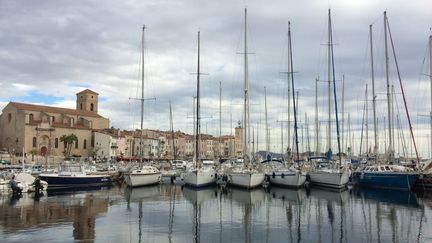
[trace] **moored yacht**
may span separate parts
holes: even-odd
[[[349,180],[351,173],[349,169],[345,167],[340,167],[342,168],[325,168],[317,169],[313,171],[309,172],[310,181],[311,183],[316,185],[328,187],[342,189],[340,188],[345,188]]]
[[[242,166],[235,166],[229,169],[228,173],[228,184],[249,189],[254,188],[260,186],[263,182],[265,177],[264,173],[260,172],[258,169],[254,168],[251,162],[252,157],[250,151],[250,128],[249,123],[250,119],[249,112],[249,92],[248,71],[247,54],[248,56],[247,45],[247,9],[245,9],[244,49],[244,84],[244,99],[243,140],[243,162],[244,162]]]
[[[403,166],[387,165],[370,165],[361,170],[356,171],[353,175],[353,179],[356,184],[360,186],[395,189],[406,190],[411,190],[419,177],[419,172],[412,169]]]
[[[186,170],[183,174],[183,180],[185,185],[193,187],[201,187],[208,186],[216,184],[217,176],[216,171],[212,165],[204,165],[200,155],[200,138],[201,140],[200,131],[200,69],[200,32],[198,32],[198,46],[197,79],[197,85],[196,108],[196,113],[195,140],[195,157],[194,161],[186,166]]]
[[[303,172],[300,170],[293,168],[284,166],[280,166],[282,167],[274,168],[266,173],[266,177],[268,181],[272,184],[287,187],[293,187],[297,188],[303,186],[305,182],[307,177],[307,173]]]
[[[44,173],[40,173],[39,177],[41,181],[46,181],[48,184],[48,188],[57,187],[55,188],[70,187],[94,186],[96,185],[109,185],[112,183],[111,179],[109,175],[89,175],[85,173],[83,166],[76,164],[61,164],[60,168],[58,173],[50,173],[52,174]]]
[[[141,168],[133,170],[130,173],[126,174],[125,181],[128,186],[133,187],[152,185],[160,182],[162,176],[160,171],[156,167],[148,165],[141,166]],[[144,58],[142,58],[142,67],[141,98],[139,99],[141,103],[141,111],[140,134],[139,150],[140,158],[140,166],[142,165],[143,145],[143,125],[144,103],[144,72],[143,74],[144,66]],[[144,57],[144,40],[145,24],[142,30],[142,57]]]
[[[159,183],[161,180],[161,173],[156,167],[152,166],[143,166],[139,169],[137,169],[133,170],[125,176],[125,181],[127,185],[131,187],[135,187],[151,185]]]

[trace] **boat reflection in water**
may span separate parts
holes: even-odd
[[[207,201],[212,201],[217,198],[218,194],[217,188],[214,187],[200,188],[183,187],[183,197],[192,204],[193,209],[192,214],[192,229],[193,237],[192,242],[198,242],[202,241],[205,242],[207,241],[201,238],[201,228],[202,210],[203,204]],[[210,207],[206,207],[204,212],[208,213],[207,209],[208,210],[212,210],[210,205]]]
[[[408,191],[398,191],[389,189],[371,188],[356,187],[353,191],[357,198],[374,200],[379,202],[382,204],[392,204],[410,207],[418,208],[419,206],[417,196],[414,192]]]
[[[161,193],[161,186],[159,185],[152,185],[154,186],[140,187],[136,187],[134,188],[130,187],[126,187],[124,190],[124,194],[125,198],[128,203],[141,201],[150,200],[157,200]]]
[[[85,186],[77,187],[57,188],[48,188],[47,192],[48,196],[62,195],[64,194],[65,195],[73,193],[83,193],[95,191],[106,191],[112,188],[111,187],[110,185],[97,185],[95,186]]]
[[[271,197],[272,199],[276,199],[276,202],[280,201],[284,203],[288,203],[296,205],[301,205],[303,201],[306,197],[306,191],[304,188],[298,189],[283,188],[277,187],[269,187],[267,191]]]
[[[432,225],[427,222],[432,216],[432,197],[397,191],[390,191],[364,188],[341,191],[332,191],[315,188],[295,190],[283,188],[271,187],[269,193],[262,189],[256,189],[251,191],[228,187],[223,190],[216,188],[195,189],[178,185],[166,185],[163,184],[149,187],[133,188],[114,187],[108,190],[72,191],[40,197],[38,201],[30,194],[14,200],[9,197],[0,197],[0,242],[70,242],[74,241],[95,242],[279,242],[426,242],[432,238]]]
[[[42,196],[36,201],[33,194],[23,194],[22,197],[17,199],[11,204],[12,200],[8,197],[2,197],[0,201],[0,226],[2,229],[2,242],[14,241],[19,242],[41,241],[50,242],[65,242],[80,241],[91,242],[96,239],[96,219],[101,216],[107,213],[109,203],[105,195],[106,191],[91,193],[74,193],[67,196]],[[34,234],[39,231],[48,232],[53,229],[57,234]],[[64,228],[72,227],[72,233],[66,234],[60,228]],[[21,232],[29,231],[34,233],[26,234],[21,234]]]

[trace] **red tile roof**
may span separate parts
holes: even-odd
[[[49,106],[37,105],[21,103],[14,102],[10,102],[10,104],[18,109],[22,110],[35,111],[52,113],[56,113],[80,116],[86,116],[91,117],[104,118],[96,113],[89,111],[85,111],[73,109],[55,107]]]

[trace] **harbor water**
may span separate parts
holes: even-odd
[[[222,189],[216,187],[196,190],[176,184],[162,184],[154,186],[130,189],[125,187],[95,188],[71,191],[64,190],[48,191],[47,195],[36,198],[31,194],[24,194],[21,198],[15,199],[8,196],[1,197],[0,216],[0,242],[241,242],[432,242],[432,194],[385,190],[351,188],[342,192],[313,188],[296,190],[272,187],[265,190],[261,188],[249,191],[230,187]]]

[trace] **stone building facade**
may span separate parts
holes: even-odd
[[[93,130],[102,129],[107,129],[109,126],[109,119],[103,117],[98,114],[98,93],[87,89],[76,94],[76,109],[72,109],[55,107],[21,103],[13,102],[9,102],[2,111],[0,118],[0,148],[4,148],[13,154],[20,154],[23,150],[27,153],[37,154],[44,156],[62,156],[65,149],[63,144],[60,138],[64,135],[76,134],[78,141],[72,147],[70,155],[74,155],[87,157],[92,154],[94,147],[94,143]]]

